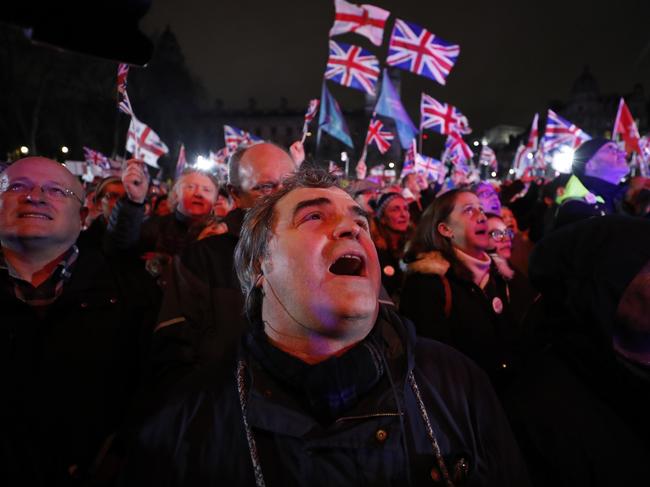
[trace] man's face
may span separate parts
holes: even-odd
[[[41,242],[47,244],[70,246],[75,242],[80,232],[84,213],[79,199],[83,197],[83,190],[80,184],[69,171],[55,161],[38,157],[32,157],[18,161],[8,168],[0,177],[0,240],[4,246],[11,246],[11,242],[20,241]]]
[[[273,193],[278,189],[282,180],[296,169],[295,164],[289,155],[274,145],[265,143],[261,143],[251,147],[244,153],[239,165],[239,171],[240,187],[232,189],[232,194],[239,208],[251,208],[259,197]]]
[[[589,176],[599,178],[614,184],[618,184],[623,177],[630,171],[626,161],[626,156],[624,151],[620,150],[614,142],[610,142],[603,145],[586,164],[585,169],[585,173]]]
[[[120,182],[117,182],[106,185],[104,189],[103,194],[100,201],[103,215],[106,220],[108,220],[117,201],[124,196],[125,192],[124,185]]]
[[[214,212],[216,216],[222,218],[226,216],[233,208],[234,204],[232,199],[220,193],[219,192],[216,202],[214,206]]]
[[[208,215],[216,201],[217,195],[217,189],[211,179],[203,174],[195,173],[190,173],[183,176],[181,180],[175,189],[178,201],[178,210],[184,215],[190,217],[202,217]]]
[[[483,208],[486,212],[495,214],[500,216],[501,212],[501,206],[500,201],[498,195],[496,191],[492,185],[488,183],[483,183],[478,186],[476,190],[476,194],[480,201]]]
[[[365,214],[356,202],[340,188],[302,188],[290,192],[276,204],[273,231],[266,256],[262,262],[264,298],[263,315],[268,309],[272,314],[290,314],[288,329],[277,330],[288,335],[317,336],[338,339],[362,339],[367,331],[350,325],[356,321],[376,319],[380,284],[380,270],[375,247],[371,239]]]

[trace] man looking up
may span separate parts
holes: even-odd
[[[180,394],[140,430],[124,475],[127,485],[239,485],[243,486],[424,485],[438,480],[441,485],[526,486],[528,482],[517,447],[487,378],[465,357],[440,343],[416,338],[412,325],[399,317],[392,306],[379,305],[380,270],[365,211],[324,171],[305,170],[286,180],[282,189],[262,200],[247,213],[236,252],[237,271],[246,300],[246,312],[251,324],[232,359],[213,366],[190,381],[190,390]]]
[[[157,295],[148,278],[132,270],[122,272],[119,262],[108,262],[98,250],[91,248],[77,249],[76,243],[86,211],[81,205],[85,194],[78,180],[59,162],[39,157],[29,157],[15,162],[0,174],[0,376],[4,388],[1,402],[0,469],[5,485],[31,485],[38,486],[90,484],[93,469],[101,464],[111,436],[119,428],[139,378],[143,332],[150,331],[157,307]]]

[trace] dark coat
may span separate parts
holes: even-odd
[[[140,378],[147,338],[154,324],[159,297],[154,285],[141,269],[122,270],[119,263],[107,261],[102,255],[85,248],[80,253],[69,281],[64,284],[62,294],[42,313],[15,298],[7,272],[0,272],[0,373],[4,391],[0,406],[2,421],[0,440],[0,484],[8,486],[23,485],[35,486],[74,485],[71,473],[83,479],[92,468],[104,443],[120,426]]]
[[[261,473],[268,486],[395,485],[412,485],[430,485],[439,472],[417,399],[406,378],[409,371],[413,373],[445,463],[457,485],[488,486],[528,486],[526,473],[499,404],[483,373],[459,353],[439,343],[415,338],[412,327],[386,308],[382,308],[378,324],[387,372],[381,380],[335,421],[325,424],[318,422],[291,389],[281,385],[243,344],[239,354],[240,364],[246,364],[238,391],[235,363],[229,361],[196,378],[189,387],[138,431],[123,475],[124,485],[193,486],[231,485],[256,486],[253,464],[240,404],[240,392],[245,402],[248,431],[256,445]]]
[[[470,280],[461,276],[459,271],[449,267],[449,263],[436,251],[422,255],[417,261],[410,262],[401,297],[400,312],[414,322],[418,335],[441,341],[459,350],[475,361],[488,375],[499,393],[511,377],[512,371],[516,367],[522,331],[516,322],[510,308],[509,285],[493,265],[491,269],[489,282],[483,291]],[[449,315],[444,312],[448,298],[441,276],[445,276],[449,284],[451,307]],[[502,310],[496,313],[500,303]]]

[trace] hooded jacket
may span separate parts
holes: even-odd
[[[528,486],[527,475],[496,397],[483,373],[462,355],[440,343],[415,337],[410,323],[402,321],[389,307],[382,306],[375,328],[367,338],[345,354],[313,366],[291,366],[302,380],[287,382],[271,361],[250,345],[252,334],[247,334],[234,361],[227,360],[193,378],[183,391],[137,432],[123,476],[124,485],[192,486],[225,485],[251,486],[418,485],[444,485],[445,470],[454,485],[489,486]],[[314,404],[330,404],[325,409],[334,408],[326,397],[336,397],[346,404],[326,420]],[[348,393],[331,386],[338,383],[355,383],[362,389]],[[371,384],[359,371],[374,370]],[[296,360],[288,356],[281,359],[286,365]],[[372,353],[360,353],[364,347]],[[276,349],[271,355],[283,354]]]
[[[400,312],[414,322],[418,335],[441,341],[459,350],[475,361],[489,376],[498,393],[510,378],[512,369],[516,366],[518,349],[521,336],[521,329],[514,320],[510,307],[510,294],[508,282],[502,273],[506,273],[507,269],[500,270],[493,261],[490,271],[490,278],[484,290],[471,281],[467,269],[458,264],[452,265],[437,250],[419,255],[409,264],[400,304]]]

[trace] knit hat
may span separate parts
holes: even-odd
[[[586,163],[606,144],[613,141],[600,137],[596,137],[585,142],[575,151],[573,159],[572,170],[573,174],[580,176],[584,175]]]
[[[377,218],[381,218],[382,214],[389,202],[393,199],[397,197],[403,198],[400,192],[384,192],[379,198],[376,203],[375,208],[375,214]]]
[[[98,185],[95,192],[93,198],[93,202],[96,204],[101,200],[103,196],[107,186],[111,184],[122,184],[121,178],[115,176],[111,176],[103,179]]]

